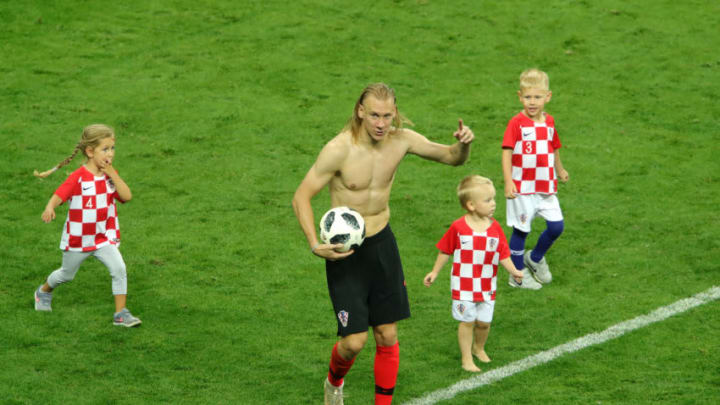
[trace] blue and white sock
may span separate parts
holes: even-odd
[[[513,227],[513,232],[510,239],[509,244],[510,249],[511,253],[511,259],[516,268],[521,271],[524,269],[524,265],[523,256],[525,252],[525,246],[526,240],[528,233],[519,230]]]
[[[562,233],[564,229],[564,221],[547,221],[547,227],[540,236],[536,245],[529,256],[535,262],[539,262],[544,256],[555,241]],[[512,244],[511,249],[512,251]]]

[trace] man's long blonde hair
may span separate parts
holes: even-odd
[[[395,118],[393,119],[392,128],[389,134],[392,134],[403,128],[403,124],[412,125],[414,124],[399,112],[397,105],[397,101],[394,89],[383,83],[373,83],[366,87],[358,99],[355,105],[352,116],[345,125],[344,130],[350,130],[354,141],[360,136],[362,127],[362,120],[359,116],[359,110],[365,99],[369,95],[374,97],[379,100],[392,100],[395,105]]]
[[[51,169],[41,173],[36,170],[34,171],[34,175],[41,178],[45,178],[60,168],[70,163],[77,154],[81,152],[87,156],[86,149],[87,147],[96,148],[104,138],[115,138],[114,130],[109,126],[102,124],[93,124],[84,128],[81,139],[76,145],[72,153],[57,165]]]

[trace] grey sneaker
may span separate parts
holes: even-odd
[[[527,268],[522,270],[523,274],[523,278],[521,283],[517,283],[513,277],[509,275],[509,284],[511,287],[527,289],[538,290],[542,288],[542,285],[535,280],[530,274]]]
[[[36,289],[34,294],[35,302],[35,311],[52,311],[51,305],[52,299],[52,293],[48,293],[41,291],[41,286]]]
[[[123,308],[120,312],[114,314],[113,321],[114,325],[119,326],[129,327],[133,327],[141,324],[141,320],[133,316],[127,308]]]
[[[549,284],[552,280],[552,274],[550,273],[548,265],[544,257],[538,262],[533,261],[531,258],[531,252],[527,251],[524,256],[524,263],[528,269],[529,268],[532,275],[539,283],[544,284]]]
[[[344,383],[339,387],[332,385],[326,377],[324,388],[324,405],[343,405],[343,389]]]

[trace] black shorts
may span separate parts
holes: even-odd
[[[328,287],[338,326],[338,335],[343,336],[361,332],[367,332],[369,326],[375,326],[392,323],[410,317],[409,305],[402,266],[396,241],[389,224],[377,234],[365,239],[361,247],[357,248],[353,254],[344,259],[336,261],[326,261],[326,272]]]

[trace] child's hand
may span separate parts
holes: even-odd
[[[41,216],[41,218],[43,222],[48,223],[55,219],[55,213],[53,208],[47,207],[44,211]]]
[[[111,178],[117,174],[117,172],[112,165],[112,162],[106,162],[104,166],[99,169],[106,174]]]
[[[558,179],[562,182],[565,183],[569,181],[569,174],[565,169],[561,169],[557,174]]]
[[[429,272],[425,277],[423,281],[425,286],[428,287],[429,287],[433,284],[437,277],[437,274],[432,272]]]
[[[515,199],[517,196],[517,189],[514,182],[513,183],[512,181],[505,184],[505,197],[509,199]]]

